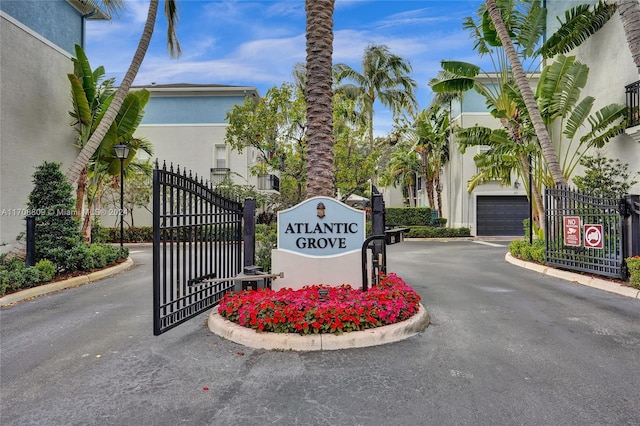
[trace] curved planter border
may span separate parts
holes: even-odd
[[[380,345],[404,340],[425,330],[429,324],[429,317],[424,306],[420,303],[418,312],[410,318],[402,322],[385,326],[359,331],[350,332],[339,335],[324,334],[301,335],[294,333],[277,333],[265,332],[259,333],[252,329],[244,327],[222,317],[217,313],[217,309],[213,309],[208,316],[208,326],[211,331],[221,337],[242,345],[257,349],[278,350],[307,351],[332,350],[366,347]]]
[[[129,257],[123,262],[113,266],[84,275],[73,277],[68,279],[34,287],[4,296],[0,298],[0,307],[8,306],[26,300],[63,290],[80,286],[98,281],[126,270],[133,266],[133,260]]]

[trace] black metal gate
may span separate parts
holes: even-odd
[[[545,192],[546,218],[546,263],[552,266],[617,278],[626,278],[626,272],[624,268],[624,259],[626,255],[624,247],[624,215],[625,199],[597,197],[584,194],[568,188],[547,188]],[[590,240],[589,229],[597,235]],[[600,240],[596,239],[599,232]]]
[[[157,163],[153,173],[153,283],[154,335],[158,335],[215,306],[225,293],[233,289],[235,282],[231,279],[240,273],[242,268],[242,230],[243,208],[241,203],[214,192],[207,183],[178,168],[175,172],[172,165],[167,171],[166,163],[160,168]]]

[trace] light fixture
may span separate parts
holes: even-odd
[[[121,253],[123,250],[123,221],[124,217],[123,200],[124,178],[124,160],[128,157],[130,149],[127,145],[122,144],[118,144],[113,147],[116,157],[120,159],[120,209],[119,213],[120,217],[120,247]]]

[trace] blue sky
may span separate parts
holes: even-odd
[[[176,28],[183,55],[178,59],[171,59],[166,47],[166,21],[161,10],[149,50],[134,85],[181,83],[242,85],[256,87],[263,96],[269,88],[292,80],[291,74],[294,64],[305,60],[305,16],[303,0],[274,1],[235,1],[178,0],[179,21]],[[427,82],[437,75],[441,59],[456,59],[481,64],[473,50],[469,33],[462,28],[463,19],[468,16],[474,17],[481,0],[447,0],[399,1],[337,0],[334,15],[334,63],[346,63],[359,71],[364,48],[371,44],[387,45],[393,53],[409,60],[413,69],[412,76],[418,84],[417,96],[420,108],[426,107],[432,97]],[[148,10],[148,2],[143,0],[125,0],[126,9],[113,17],[111,22],[92,21],[87,24],[86,50],[93,68],[103,64],[109,77],[116,77],[118,84],[127,69],[139,40]],[[392,115],[382,107],[377,105],[375,120],[376,134],[383,134],[391,129]]]

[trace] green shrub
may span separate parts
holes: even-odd
[[[87,254],[91,259],[92,264],[94,268],[105,268],[108,264],[107,259],[106,250],[103,245],[99,244],[91,244],[87,249]]]
[[[95,220],[91,228],[91,243],[106,243],[110,241],[110,228],[106,228],[101,225]]]
[[[521,240],[514,240],[510,242],[509,247],[509,251],[511,255],[512,256],[516,258],[522,259],[523,257],[523,249],[524,247],[529,245],[527,241]]]
[[[29,288],[35,286],[41,282],[41,278],[40,271],[35,266],[27,268],[25,267],[22,272],[24,283],[24,288]]]
[[[640,288],[640,256],[635,256],[633,257],[629,257],[625,259],[629,274],[629,281],[632,286],[636,288]]]
[[[441,238],[464,237],[470,237],[470,228],[449,228],[426,226],[411,226],[408,234],[404,234],[406,238]]]
[[[389,207],[385,209],[385,221],[387,224],[391,224],[399,226],[428,226],[431,222],[431,209],[426,207],[413,207],[409,208],[403,207],[399,208]]]
[[[64,265],[67,252],[82,242],[82,238],[79,223],[75,218],[75,202],[72,195],[73,188],[60,170],[60,164],[45,162],[40,166],[38,166],[33,176],[34,187],[28,198],[28,209],[34,213],[36,223],[35,227],[36,255],[37,259],[47,259],[58,265]]]
[[[440,218],[435,218],[433,221],[433,226],[438,227],[442,227],[446,226],[447,220],[448,219],[444,218],[438,217]]]
[[[4,296],[9,288],[9,284],[8,271],[4,270],[5,269],[0,269],[0,296]]]
[[[70,272],[80,270],[85,271],[93,269],[94,265],[92,256],[89,254],[87,244],[81,243],[76,245],[66,252],[66,257],[64,261],[64,268],[65,272]]]
[[[50,260],[46,259],[41,259],[43,260],[38,261],[35,266],[40,272],[41,282],[46,282],[50,281],[54,278],[56,270],[56,266]]]
[[[546,250],[545,241],[540,239],[535,239],[533,244],[529,244],[528,240],[512,240],[509,246],[509,250],[512,256],[527,261],[533,261],[544,264],[546,260]]]
[[[277,226],[275,222],[269,225],[263,224],[256,224],[255,228],[256,250],[256,257],[255,262],[256,266],[260,266],[265,273],[271,271],[271,250],[277,246]]]
[[[544,240],[534,240],[533,244],[530,248],[530,253],[531,259],[539,263],[545,264],[546,260],[546,249]]]
[[[31,267],[27,268],[22,262],[10,262],[10,264],[4,264],[0,270],[0,294],[4,294],[8,291],[14,291],[35,286],[41,281],[41,276],[39,270],[35,267]]]

